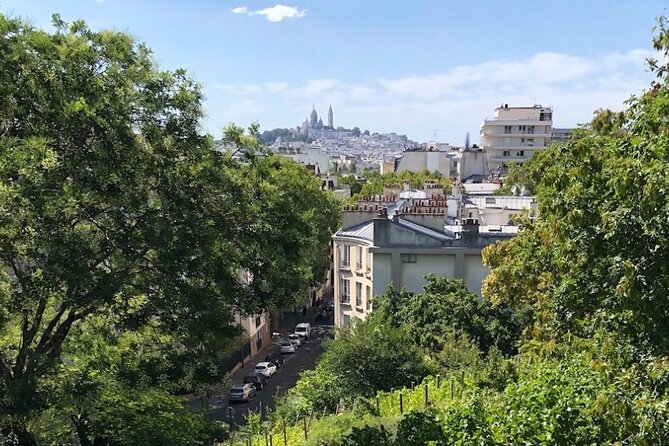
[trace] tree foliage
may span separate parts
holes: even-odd
[[[255,125],[246,133],[234,126],[226,130],[225,142],[237,145],[248,156],[241,162],[214,150],[212,138],[199,133],[202,105],[201,88],[182,70],[162,71],[157,68],[148,49],[125,34],[111,31],[93,32],[81,21],[67,24],[55,16],[56,31],[50,34],[19,20],[0,16],[0,261],[3,267],[0,279],[0,420],[3,434],[17,437],[17,444],[34,444],[35,440],[26,427],[50,407],[57,407],[93,421],[111,394],[129,415],[146,413],[145,409],[133,412],[131,395],[155,401],[188,423],[191,418],[175,408],[171,393],[221,381],[223,373],[217,366],[238,331],[232,325],[234,313],[253,313],[294,301],[314,278],[320,278],[327,256],[329,238],[337,223],[337,208],[303,167],[263,152]],[[101,330],[94,339],[81,333],[97,321]],[[92,358],[91,344],[114,354]],[[141,378],[142,382],[128,385],[132,378]],[[102,413],[115,417],[111,408]]]
[[[516,171],[517,177],[535,186],[539,211],[536,223],[526,222],[518,237],[485,248],[484,261],[492,268],[482,290],[490,304],[481,305],[455,283],[435,279],[420,297],[395,292],[374,303],[374,312],[369,319],[389,319],[391,327],[406,327],[416,341],[431,350],[439,347],[442,338],[434,334],[450,326],[446,352],[459,345],[462,352],[470,349],[458,333],[477,340],[490,339],[486,305],[493,309],[520,309],[520,321],[529,316],[531,325],[524,330],[517,354],[506,358],[494,342],[487,355],[476,361],[461,360],[459,371],[445,371],[447,385],[436,386],[435,379],[428,379],[416,390],[405,389],[379,394],[380,410],[359,420],[349,415],[349,428],[383,424],[405,436],[402,445],[417,437],[422,444],[497,445],[520,444],[552,445],[623,444],[646,446],[666,443],[669,433],[669,264],[665,257],[669,250],[669,68],[669,31],[665,17],[658,20],[654,45],[661,55],[648,63],[657,78],[640,96],[629,99],[625,112],[597,111],[591,123],[582,127],[568,142],[555,144]],[[432,415],[426,416],[423,391],[429,384]],[[397,401],[400,392],[404,399],[404,417],[398,414]],[[370,439],[379,431],[369,427],[364,432]],[[399,429],[406,420],[413,420],[408,429]],[[517,338],[519,330],[510,330],[511,338]],[[506,320],[499,327],[514,326]]]
[[[656,68],[660,80],[650,89],[628,101],[628,108],[622,115],[599,112],[591,124],[567,143],[551,146],[526,173],[536,185],[539,217],[536,224],[505,244],[488,249],[486,259],[493,268],[483,292],[496,302],[523,302],[533,306],[537,322],[557,335],[568,331],[587,335],[598,327],[623,333],[641,350],[664,354],[669,352],[669,302],[664,298],[669,292],[669,264],[662,257],[669,250],[668,220],[669,216],[669,125],[666,118],[669,114],[669,89],[665,72]],[[606,117],[607,124],[600,123]]]
[[[432,172],[425,170],[420,172],[405,171],[398,173],[393,172],[382,174],[374,174],[369,171],[364,171],[367,181],[355,198],[361,198],[367,196],[382,194],[385,187],[399,187],[401,191],[406,183],[409,187],[423,189],[425,182],[438,182],[444,189],[444,193],[448,194],[451,189],[450,178],[442,176],[439,172]]]

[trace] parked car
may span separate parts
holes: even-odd
[[[255,365],[255,373],[257,374],[261,374],[268,378],[269,378],[274,374],[276,373],[277,368],[273,363],[269,362],[261,362]]]
[[[247,402],[251,399],[256,396],[257,392],[253,383],[242,384],[233,386],[230,390],[228,394],[228,400],[230,403],[235,402]]]
[[[284,358],[279,353],[273,352],[271,353],[270,353],[265,357],[265,361],[273,363],[277,368],[280,368],[285,362]]]
[[[260,374],[255,374],[257,375],[249,375],[244,377],[243,382],[245,384],[253,384],[255,388],[257,391],[262,390],[262,389],[267,381],[267,379],[264,375]]]
[[[330,312],[334,311],[335,307],[334,300],[328,300],[324,302],[324,307],[326,311]]]
[[[294,333],[298,335],[300,335],[308,339],[311,333],[311,325],[308,323],[298,323],[295,328]]]
[[[297,346],[301,346],[303,342],[303,338],[299,335],[294,333],[288,336],[288,340]]]
[[[280,344],[280,349],[281,353],[295,353],[297,349],[297,345],[292,342],[288,340],[289,341],[282,341]]]

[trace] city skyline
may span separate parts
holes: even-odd
[[[271,2],[216,2],[209,0],[192,5],[174,1],[161,2],[120,0],[81,0],[44,2],[36,0],[4,1],[1,11],[28,18],[37,26],[48,28],[51,14],[59,11],[65,20],[84,19],[95,29],[110,28],[129,32],[155,50],[157,62],[165,69],[185,68],[203,87],[206,98],[204,130],[220,137],[222,127],[231,121],[243,126],[257,120],[263,130],[291,127],[302,121],[311,104],[331,104],[337,111],[336,126],[402,133],[417,141],[434,140],[459,143],[467,131],[477,143],[479,126],[498,104],[553,106],[557,127],[570,127],[589,120],[597,107],[621,109],[630,92],[639,92],[650,80],[643,61],[652,54],[649,33],[664,5],[657,0],[630,4],[595,1],[584,4],[575,0],[553,5],[518,1],[502,5],[492,2],[463,5],[456,2],[419,1],[414,3],[370,1],[361,4],[350,0],[326,3],[301,0],[284,5]]]

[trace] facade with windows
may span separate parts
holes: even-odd
[[[494,118],[490,120],[486,119],[481,127],[481,145],[487,155],[488,167],[490,171],[506,165],[510,162],[522,163],[531,157],[534,153],[545,149],[551,141],[552,133],[552,108],[539,105],[528,107],[509,107],[507,103],[495,110]]]
[[[362,228],[362,231],[354,231],[334,237],[334,264],[335,274],[334,289],[335,311],[335,326],[348,326],[352,318],[357,319],[364,319],[372,307],[372,257],[369,249],[372,244],[371,235],[368,228]]]
[[[489,270],[482,262],[481,253],[484,246],[514,236],[518,229],[509,222],[511,212],[503,209],[504,215],[493,213],[493,206],[513,204],[515,208],[531,209],[532,197],[494,197],[496,203],[479,196],[473,202],[467,197],[455,198],[429,194],[427,198],[396,199],[397,197],[380,197],[376,203],[369,201],[359,205],[346,207],[343,213],[343,226],[333,235],[334,258],[334,277],[335,325],[341,327],[349,326],[353,321],[363,319],[373,310],[373,296],[383,295],[391,284],[396,291],[403,288],[412,293],[421,293],[428,274],[462,279],[470,291],[480,296],[482,283]],[[471,206],[477,206],[477,213],[468,219],[469,213],[475,209]]]
[[[245,332],[248,337],[248,341],[250,348],[250,356],[252,356],[264,346],[269,344],[271,340],[270,315],[268,311],[262,314],[245,316],[237,314],[235,317],[235,321]]]

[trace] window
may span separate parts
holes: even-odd
[[[362,246],[357,246],[356,269],[360,270],[362,269],[363,261],[363,250]]]
[[[366,267],[367,272],[371,271],[372,261],[372,255],[368,248],[367,252]]]
[[[261,321],[261,316],[259,315],[255,317],[255,326],[256,328],[260,326],[262,322]]]
[[[356,306],[358,307],[362,307],[362,284],[358,282],[356,282],[356,293],[355,297],[356,301]]]
[[[366,307],[368,311],[371,310],[372,300],[371,286],[367,286],[366,289]]]
[[[342,326],[347,327],[349,327],[351,324],[350,316],[348,315],[342,315]]]
[[[350,301],[350,284],[348,280],[346,279],[341,279],[340,284],[341,289],[340,292],[340,299],[342,303],[349,303]]]
[[[416,254],[403,254],[402,253],[401,258],[402,263],[416,263]]]
[[[346,244],[342,246],[341,267],[349,267],[350,265],[350,245]]]
[[[527,145],[530,146],[534,146],[534,139],[532,138],[527,138],[526,141]]]
[[[510,134],[512,131],[512,126],[508,125],[507,124],[504,128],[504,133],[506,134]]]
[[[510,151],[506,150],[504,151],[503,152],[503,156],[506,157],[510,156]]]
[[[485,202],[487,204],[495,204],[496,202],[496,201],[495,197],[486,197]]]
[[[525,155],[524,152],[524,150],[520,150],[522,151],[518,151],[516,154],[517,156],[522,157]]]
[[[528,126],[528,130],[527,133],[530,134],[534,134],[535,130],[535,126]]]

